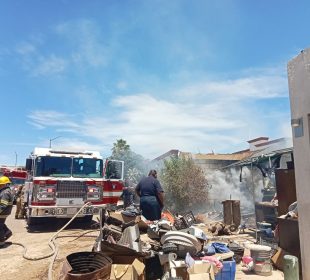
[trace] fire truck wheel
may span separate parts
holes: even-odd
[[[87,215],[83,217],[82,220],[83,223],[91,223],[93,218],[93,215]]]
[[[39,218],[29,217],[27,217],[27,225],[30,226],[37,225],[39,222]]]

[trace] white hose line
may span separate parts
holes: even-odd
[[[51,237],[48,244],[52,248],[53,246],[54,250],[54,253],[51,261],[50,264],[48,272],[48,280],[53,280],[52,275],[52,271],[53,265],[58,253],[58,248],[56,242],[55,244],[55,240],[58,234],[68,226],[77,216],[85,207],[91,205],[91,203],[89,202],[85,204],[84,204],[74,216],[59,230]],[[51,246],[52,243],[52,247]]]
[[[31,257],[26,255],[27,251],[27,247],[23,244],[18,242],[12,242],[12,244],[17,245],[18,245],[24,248],[23,258],[27,260],[35,261],[44,259],[53,256],[50,263],[48,273],[48,280],[53,280],[52,273],[52,271],[53,265],[58,253],[58,247],[54,240],[56,240],[58,235],[72,222],[83,209],[92,204],[89,202],[85,204],[84,204],[74,216],[60,229],[50,238],[48,242],[48,246],[51,248],[52,252],[46,255],[41,256],[37,257]],[[61,238],[62,236],[58,237]]]

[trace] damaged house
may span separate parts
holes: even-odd
[[[240,169],[240,181],[243,181],[243,171],[245,168],[250,171],[250,179],[260,173],[261,181],[249,180],[250,187],[253,191],[253,200],[255,204],[255,219],[258,230],[263,227],[269,227],[275,230],[276,238],[282,254],[289,254],[300,258],[300,248],[298,218],[298,214],[294,212],[297,208],[296,184],[295,179],[294,159],[292,143],[290,139],[283,138],[270,141],[261,137],[262,142],[253,146],[253,142],[249,140],[250,147],[253,151],[252,155],[233,165],[228,168]],[[261,195],[254,195],[259,191]]]

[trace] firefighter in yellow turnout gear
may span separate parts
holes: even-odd
[[[0,177],[0,248],[3,246],[5,241],[12,236],[12,232],[11,231],[5,224],[6,219],[11,213],[13,205],[13,198],[14,200],[13,194],[10,188],[10,186],[11,182],[9,178],[5,176],[1,176],[3,177]]]
[[[20,185],[16,194],[16,206],[15,219],[21,219],[25,218],[26,214],[26,212],[24,200],[24,185]]]

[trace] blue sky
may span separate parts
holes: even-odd
[[[291,136],[289,99],[286,66],[288,61],[310,45],[309,26],[310,2],[282,0],[267,1],[155,0],[91,0],[45,0],[1,0],[0,5],[0,73],[1,111],[0,164],[14,164],[17,155],[17,164],[22,165],[34,147],[49,147],[49,140],[61,136],[51,142],[54,147],[100,150],[104,156],[110,155],[112,144],[119,138],[125,139],[134,151],[151,159],[171,149],[205,153],[213,151],[217,153],[234,152],[248,147],[246,140],[265,135],[272,139]]]

